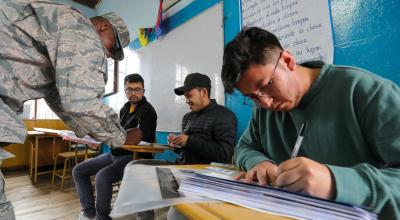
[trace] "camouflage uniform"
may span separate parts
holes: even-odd
[[[69,6],[45,0],[2,0],[0,4],[0,120],[0,146],[5,146],[11,143],[24,143],[26,132],[23,122],[17,115],[22,112],[24,102],[28,100],[44,98],[52,110],[79,136],[88,135],[111,146],[121,146],[125,141],[126,133],[119,123],[118,115],[109,107],[103,103],[102,98],[107,77],[106,71],[107,67],[104,48],[96,31],[90,20],[75,9]],[[121,25],[125,28],[126,32],[118,32],[119,44],[123,47],[129,43],[129,37],[125,24],[114,24],[109,20],[116,30]],[[0,204],[3,200],[4,195],[0,196]],[[108,18],[112,18],[113,14],[108,14]],[[0,206],[0,220],[2,218]]]

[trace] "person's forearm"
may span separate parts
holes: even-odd
[[[336,187],[336,196],[334,199],[337,201],[365,207],[376,213],[380,213],[385,216],[379,216],[380,218],[391,219],[398,219],[400,216],[400,191],[398,186],[400,185],[400,170],[394,168],[382,169],[378,169],[368,164],[360,164],[351,168],[328,165],[329,168],[334,175]]]

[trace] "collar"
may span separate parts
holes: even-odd
[[[215,99],[210,99],[210,103],[205,107],[199,111],[195,113],[197,113],[201,114],[201,113],[209,111],[209,110],[215,108],[213,107],[217,106],[217,103]]]
[[[139,102],[135,108],[135,111],[141,106],[147,103],[147,100],[145,96],[143,96],[142,100]],[[124,105],[124,108],[127,108],[129,113],[130,106],[131,104],[129,100],[128,103],[127,101]]]
[[[300,64],[300,65],[309,68],[321,68],[320,73],[311,86],[307,93],[305,94],[300,102],[299,106],[300,108],[306,106],[319,92],[323,87],[325,83],[323,80],[324,78],[330,70],[332,66],[331,64],[327,64],[322,61],[311,61]]]

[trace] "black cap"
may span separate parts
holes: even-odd
[[[198,73],[192,73],[188,75],[187,75],[184,81],[184,86],[180,87],[174,89],[175,94],[181,96],[179,95],[183,95],[185,92],[190,90],[194,88],[206,88],[210,89],[211,87],[211,82],[210,78],[206,75]]]

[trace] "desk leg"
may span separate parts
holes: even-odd
[[[138,153],[137,152],[133,152],[133,160],[137,160],[138,158]]]
[[[32,138],[30,138],[30,154],[29,169],[29,173],[31,180],[33,176],[33,166],[34,160],[33,162],[34,154],[33,156],[34,152],[34,144]]]
[[[38,166],[37,168],[38,162],[38,153],[39,149],[38,142],[38,137],[36,137],[35,140],[35,147],[36,145],[35,154],[34,169],[34,185],[37,181],[37,174],[38,172],[37,170]]]
[[[54,162],[55,159],[55,147],[56,139],[54,136],[52,146],[52,156]]]

